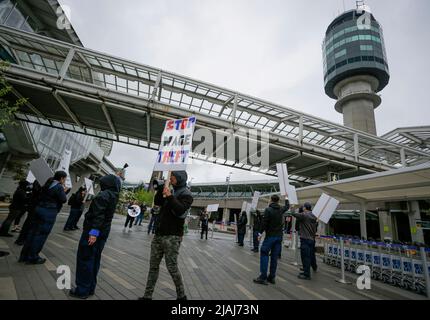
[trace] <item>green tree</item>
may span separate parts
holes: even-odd
[[[13,95],[12,90],[12,86],[8,84],[6,79],[4,73],[9,67],[9,63],[5,61],[0,61],[0,130],[6,125],[11,124],[16,124],[14,120],[14,115],[19,109],[22,106],[27,102],[27,99],[21,98],[16,100],[12,99],[12,101],[8,98]]]

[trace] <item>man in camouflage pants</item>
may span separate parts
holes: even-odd
[[[161,193],[158,189],[154,199],[154,204],[160,206],[160,212],[155,235],[151,243],[150,266],[144,296],[139,300],[151,300],[158,277],[159,273],[159,265],[163,257],[165,256],[166,266],[176,286],[177,300],[187,300],[185,293],[181,274],[178,268],[177,261],[179,250],[183,235],[184,223],[188,210],[191,206],[193,199],[190,191],[187,187],[187,173],[184,171],[173,171],[170,178],[170,183],[173,187],[173,194],[169,188],[164,188]]]

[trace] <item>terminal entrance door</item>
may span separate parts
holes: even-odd
[[[412,240],[409,219],[407,214],[403,212],[391,212],[394,233],[393,234],[393,240],[395,240],[403,242],[411,242]]]

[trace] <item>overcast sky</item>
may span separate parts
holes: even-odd
[[[355,8],[355,0],[294,0],[159,0],[155,1],[139,0],[60,0],[60,4],[70,6],[72,25],[86,47],[225,87],[271,101],[325,119],[342,123],[342,116],[334,110],[334,101],[324,94],[323,79],[321,45],[326,28],[333,18],[346,9]],[[398,127],[424,125],[429,125],[430,107],[429,102],[430,78],[430,0],[366,0],[372,12],[383,27],[391,77],[389,85],[382,91],[382,104],[376,111],[377,132],[379,136]],[[155,159],[155,153],[144,149],[115,143],[110,160],[118,166],[126,162],[130,164],[126,180],[135,182],[149,179]],[[189,168],[189,176],[194,178],[193,182],[224,181],[229,172],[233,171],[232,180],[257,179],[257,175],[230,168],[199,163]]]

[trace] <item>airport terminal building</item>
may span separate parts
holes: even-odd
[[[62,156],[65,149],[70,150],[72,154],[70,173],[75,187],[82,176],[95,178],[115,171],[115,167],[107,158],[110,154],[112,147],[112,141],[95,138],[74,132],[70,132],[41,125],[17,121],[16,125],[7,125],[0,132],[0,193],[8,195],[13,193],[17,184],[16,178],[17,170],[22,170],[22,166],[32,160],[41,156],[45,159],[53,171],[57,169]],[[79,46],[83,46],[73,28],[60,30],[57,26],[59,4],[55,1],[20,1],[0,0],[0,25],[2,25],[68,42]],[[26,56],[18,55],[24,64],[38,68],[57,68],[62,66],[50,65],[49,61],[41,59],[36,51]],[[0,35],[0,58],[11,63],[16,63],[14,55],[4,47],[5,41]],[[21,96],[16,92],[16,99]]]

